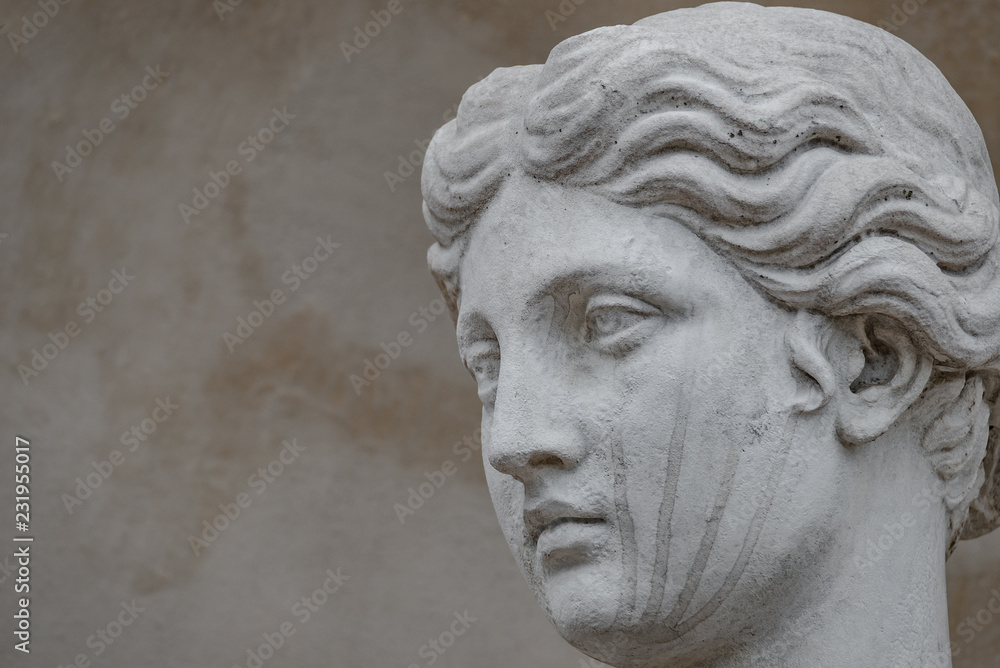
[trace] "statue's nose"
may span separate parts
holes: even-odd
[[[586,455],[586,441],[579,426],[581,416],[574,415],[576,411],[585,410],[580,397],[575,397],[572,386],[557,374],[546,373],[544,369],[512,369],[509,364],[501,373],[494,409],[487,454],[489,463],[498,471],[528,484],[544,470],[569,469],[577,467]]]

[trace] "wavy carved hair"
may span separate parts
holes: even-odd
[[[951,527],[950,551],[959,538],[977,537],[1000,525],[1000,410],[997,405],[1000,336],[1000,200],[983,137],[971,113],[935,66],[905,42],[873,26],[827,12],[726,2],[660,14],[631,25],[601,28],[566,40],[554,48],[545,64],[499,69],[465,93],[456,118],[437,131],[425,157],[422,180],[425,220],[437,241],[427,253],[431,269],[454,315],[460,303],[460,266],[470,229],[513,170],[600,194],[620,204],[661,209],[688,227],[776,303],[831,317],[882,315],[896,319],[937,362],[937,381],[924,399],[924,408],[941,414],[923,440],[943,482]]]

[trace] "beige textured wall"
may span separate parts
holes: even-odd
[[[32,655],[12,652],[13,579],[0,570],[0,666],[69,666],[80,653],[99,666],[146,667],[247,665],[247,651],[289,621],[295,631],[266,666],[424,666],[420,647],[449,628],[457,611],[476,619],[435,666],[589,666],[550,629],[517,572],[493,515],[479,462],[454,447],[478,427],[477,397],[455,353],[449,318],[419,316],[438,296],[423,259],[430,238],[421,221],[418,175],[389,188],[383,174],[434,132],[468,86],[497,66],[540,62],[558,40],[600,25],[627,22],[688,3],[585,1],[552,29],[545,11],[559,12],[560,0],[401,2],[402,11],[348,64],[339,45],[388,1],[304,2],[245,0],[220,17],[210,0],[70,0],[15,54],[7,34],[40,9],[32,0],[5,0],[0,7],[0,188],[1,384],[0,449],[0,565],[8,555],[14,435],[27,436],[33,450]],[[908,0],[915,11],[897,31],[939,65],[978,117],[996,162],[1000,155],[1000,9],[995,0]],[[1000,666],[1000,614],[978,631],[957,625],[985,608],[1000,582],[1000,533],[962,546],[949,564],[950,606],[958,667]],[[347,380],[403,331],[414,341],[359,397]],[[402,525],[392,509],[448,459],[458,470]],[[222,337],[276,288],[286,299],[232,354]],[[50,165],[107,117],[115,127],[78,167],[58,178]],[[241,170],[188,225],[178,208],[232,159]],[[42,371],[24,384],[17,370],[72,320],[80,330]],[[796,2],[873,22],[892,19],[891,1]],[[251,504],[197,556],[187,538],[238,498]],[[327,237],[340,245],[296,290],[281,277]],[[119,438],[168,398],[179,407],[131,452]],[[295,116],[251,162],[240,143],[267,125],[276,106]],[[69,513],[65,497],[117,449],[122,456],[107,479]],[[170,74],[123,118],[113,101],[132,90],[157,65]],[[323,586],[327,568],[350,578],[305,620],[297,601]],[[135,277],[99,314],[77,306],[95,297],[123,267]],[[250,476],[279,456],[285,438],[307,448],[269,482]],[[144,609],[110,646],[90,635],[111,624],[131,600]]]

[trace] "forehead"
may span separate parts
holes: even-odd
[[[665,289],[668,281],[675,290],[705,274],[733,269],[688,229],[676,221],[654,214],[652,209],[624,206],[587,191],[522,176],[512,178],[484,211],[473,228],[461,268],[462,293],[459,319],[469,309],[509,312],[512,303],[524,303],[578,283],[606,284],[608,288]]]

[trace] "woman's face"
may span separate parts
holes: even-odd
[[[754,290],[733,267],[679,222],[636,208],[626,207],[581,190],[514,176],[475,224],[461,268],[462,293],[456,330],[463,361],[475,375],[482,404],[483,453],[491,495],[507,540],[536,596],[564,637],[583,650],[602,657],[662,655],[665,647],[689,645],[678,638],[698,637],[703,619],[746,626],[745,614],[727,621],[733,599],[743,601],[743,611],[768,604],[761,596],[775,579],[794,579],[786,557],[823,542],[841,495],[825,474],[842,464],[834,447],[798,447],[791,410],[796,386],[783,339],[790,315]]]

